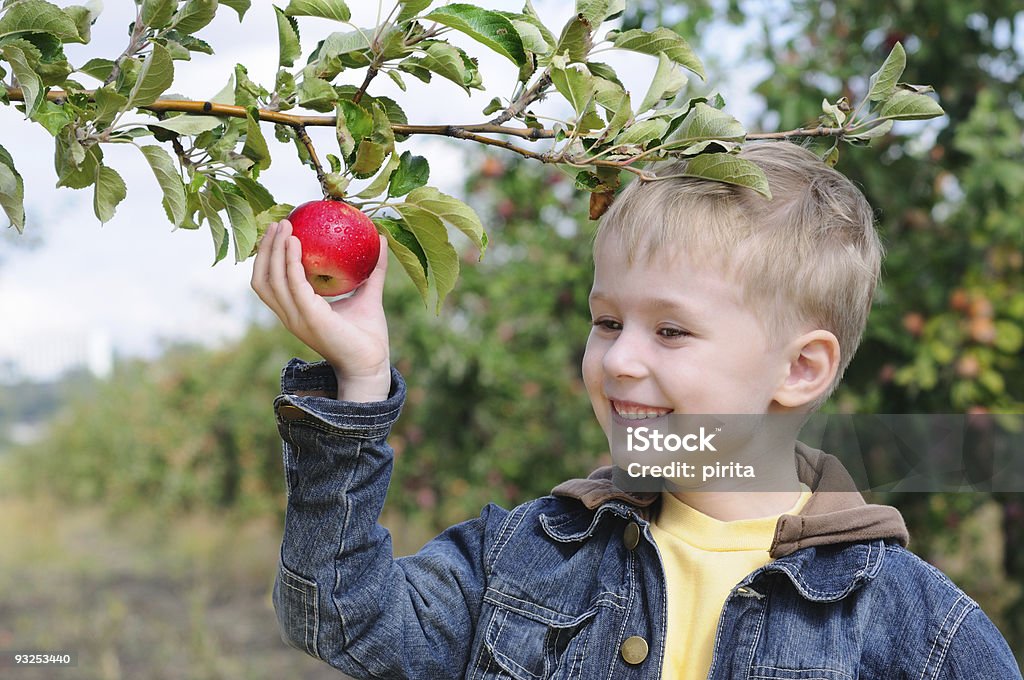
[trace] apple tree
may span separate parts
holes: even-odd
[[[943,113],[927,86],[900,83],[907,57],[897,42],[858,100],[826,97],[810,123],[782,132],[749,132],[726,109],[721,95],[688,96],[688,79],[706,77],[703,63],[683,36],[667,27],[623,29],[617,20],[626,9],[626,0],[578,0],[560,25],[548,26],[527,0],[521,12],[498,11],[464,3],[441,4],[430,0],[381,1],[377,26],[356,26],[344,0],[290,0],[285,7],[258,7],[275,13],[279,56],[274,82],[260,82],[238,63],[221,92],[186,99],[168,94],[178,62],[214,52],[201,34],[219,12],[235,12],[240,22],[252,8],[250,0],[136,0],[136,14],[121,54],[98,54],[83,63],[70,63],[63,46],[88,42],[101,3],[60,7],[45,0],[4,0],[0,13],[0,103],[13,106],[53,136],[57,186],[91,191],[97,220],[109,221],[128,192],[127,182],[103,155],[110,145],[133,145],[150,165],[162,192],[162,208],[173,227],[211,230],[216,258],[248,259],[267,225],[288,215],[293,206],[278,202],[259,178],[273,161],[266,135],[294,145],[298,163],[314,172],[324,197],[348,201],[370,215],[425,302],[435,298],[438,307],[457,282],[460,260],[448,233],[462,231],[483,256],[488,240],[478,215],[464,202],[429,185],[430,161],[401,148],[412,135],[438,135],[492,147],[558,168],[591,196],[591,218],[597,218],[609,204],[624,172],[652,181],[651,163],[685,156],[689,175],[747,186],[768,197],[767,182],[758,168],[735,154],[748,141],[818,137],[830,139],[824,158],[834,164],[840,142],[862,145],[888,132],[894,121],[932,118]],[[480,70],[474,50],[490,50],[513,63],[516,81],[499,89],[510,96],[493,96],[476,124],[417,125],[401,102],[375,93],[374,80],[385,75],[404,91],[407,80],[442,81],[453,90],[498,90]],[[0,205],[18,232],[25,228],[24,189],[16,158],[0,145]],[[597,56],[622,51],[649,55],[651,78],[645,93],[627,91],[612,65]],[[329,150],[317,149],[306,130],[314,126],[332,127],[336,144]],[[307,16],[330,22],[337,30],[313,37],[300,31]]]

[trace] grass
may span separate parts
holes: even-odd
[[[112,522],[103,508],[67,509],[54,499],[0,497],[0,651],[75,651],[79,660],[75,668],[24,667],[0,669],[1,677],[19,680],[114,680],[144,678],[151,680],[259,680],[339,678],[338,672],[281,642],[270,598],[281,532],[272,520],[238,521],[223,517],[193,516],[170,520],[144,513]],[[395,538],[408,551],[423,543],[408,532]]]

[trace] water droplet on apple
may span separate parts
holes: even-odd
[[[343,230],[343,228],[341,227],[335,227],[334,230],[335,233],[341,233]]]

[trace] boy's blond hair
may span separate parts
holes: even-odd
[[[766,175],[772,196],[770,201],[748,188],[686,176],[686,161],[675,162],[656,173],[667,180],[635,181],[618,196],[599,224],[596,244],[613,235],[631,260],[684,250],[695,263],[721,263],[740,285],[742,303],[757,314],[770,337],[780,342],[787,334],[809,325],[832,332],[839,341],[841,356],[836,378],[815,407],[835,388],[859,344],[879,276],[883,248],[875,229],[873,211],[858,187],[809,150],[785,141],[746,145],[738,156],[758,164]]]

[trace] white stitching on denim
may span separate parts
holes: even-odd
[[[834,669],[823,668],[794,669],[778,667],[767,665],[751,666],[751,672],[762,671],[772,671],[789,674],[816,673],[826,674],[830,677],[805,677],[801,674],[800,677],[781,678],[777,675],[749,675],[750,678],[774,680],[852,680],[851,676],[846,672]]]
[[[308,607],[306,593],[303,589],[297,587],[286,581],[287,574],[282,573],[282,583],[287,587],[301,594],[303,601],[303,616],[304,638],[303,642],[306,651],[309,652],[308,612],[307,611]]]
[[[943,646],[942,651],[936,662],[935,670],[933,678],[938,678],[938,674],[944,664],[944,660],[955,636],[959,631],[963,622],[969,614],[976,610],[977,606],[972,601],[965,604],[963,611],[951,627],[951,631],[947,643]]]
[[[515,668],[521,671],[530,678],[541,678],[544,676],[538,676],[534,674],[527,669],[523,667],[512,658],[498,650],[497,642],[500,637],[506,621],[508,620],[507,611],[492,642],[491,654],[500,665],[511,673],[515,672],[506,668],[501,662],[504,661]],[[493,625],[493,617],[491,622]]]
[[[753,635],[750,648],[750,654],[747,665],[753,667],[754,657],[760,637],[761,631],[763,627],[768,607],[759,597],[756,604],[760,606],[761,610]],[[770,586],[766,590],[765,597],[770,591]]]
[[[590,610],[580,615],[565,623],[556,623],[553,617],[549,619],[540,618],[540,615],[527,609],[514,607],[501,601],[485,595],[484,600],[502,609],[515,612],[538,623],[557,628],[565,628],[579,625],[584,621],[596,615],[597,609]],[[509,596],[505,596],[520,602],[533,606],[555,615],[562,616],[566,615],[534,603]]]
[[[519,525],[525,517],[530,506],[537,501],[533,501],[515,508],[505,519],[499,527],[498,534],[494,542],[488,551],[485,560],[485,565],[489,571],[500,557],[500,553],[515,532]]]
[[[318,658],[323,658],[319,655],[318,646],[318,635],[319,621],[318,600],[316,596],[317,588],[315,582],[307,580],[290,571],[287,567],[281,564],[280,569],[282,583],[291,589],[303,594],[304,634],[304,644],[308,653]],[[313,597],[313,618],[312,647],[309,640],[309,609],[307,589],[312,591]],[[297,587],[288,581],[295,581],[302,585],[305,589]]]
[[[626,631],[626,626],[629,619],[636,590],[635,576],[634,569],[637,560],[634,559],[634,551],[626,550],[626,561],[625,568],[628,580],[628,585],[627,589],[628,595],[627,605],[622,620],[618,635],[614,638],[618,643],[618,649],[621,649],[621,645]],[[617,657],[613,657],[613,661],[609,666],[607,680],[612,680],[616,665]],[[625,550],[624,545],[621,545],[616,547]]]
[[[962,601],[970,599],[965,595],[961,595],[951,606],[940,625],[938,632],[929,652],[926,662],[919,677],[923,680],[928,669],[931,664],[932,656],[942,636],[946,638],[945,642],[940,653],[940,658],[936,663],[935,670],[930,674],[932,678],[937,677],[938,668],[941,668],[941,661],[966,613],[972,610],[973,601],[965,603],[963,612],[957,619],[955,624],[950,627],[948,634],[946,634],[946,623],[950,616],[958,607]]]
[[[352,512],[350,495],[348,491],[351,485],[351,480],[356,474],[361,456],[362,444],[358,443],[353,456],[354,463],[350,468],[349,478],[345,480],[345,492],[339,495],[341,500],[342,520],[338,536],[337,550],[334,556],[334,581],[332,593],[339,590],[341,579],[340,571],[337,566],[340,555],[345,551],[345,537],[349,535],[348,526]],[[342,608],[335,603],[334,608],[338,615],[339,625],[343,640],[348,640],[346,618]]]

